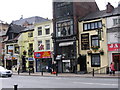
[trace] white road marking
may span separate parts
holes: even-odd
[[[112,84],[108,83],[110,84],[100,83],[92,83],[80,82],[72,82],[74,83],[87,84],[93,85],[91,84],[96,85],[109,85],[112,86],[110,85],[114,86],[118,86],[118,84]]]

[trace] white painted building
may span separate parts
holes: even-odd
[[[53,25],[52,20],[50,20],[40,23],[35,24],[35,28],[34,35],[35,36],[34,39],[34,46],[35,44],[34,51],[34,55],[36,67],[36,72],[39,72],[43,70],[44,71],[50,72],[50,70],[53,60],[53,44],[52,37],[53,29]]]
[[[109,66],[111,62],[115,62],[115,68],[118,70],[120,70],[120,14],[119,9],[120,11],[120,6],[114,9],[117,9],[113,11],[115,12],[110,12],[114,14],[112,15],[111,16],[106,18],[107,28],[107,38],[108,42],[107,40],[108,46],[108,52]]]

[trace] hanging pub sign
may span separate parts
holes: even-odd
[[[120,44],[116,43],[117,44],[108,44],[108,51],[120,51]]]
[[[87,34],[81,34],[81,49],[84,50],[88,50],[89,48],[89,33],[85,33]]]
[[[45,51],[41,52],[34,52],[34,58],[51,58],[51,52],[49,51]]]

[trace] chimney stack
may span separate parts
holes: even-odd
[[[114,7],[108,2],[107,6],[106,7],[106,11],[107,13],[111,13],[114,9]]]
[[[120,0],[118,3],[118,7],[120,7]]]

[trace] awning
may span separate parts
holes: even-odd
[[[63,42],[58,44],[60,45],[58,46],[66,46],[73,45],[73,42]]]

